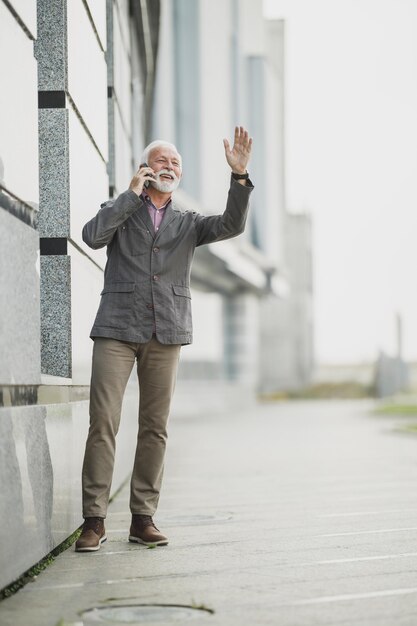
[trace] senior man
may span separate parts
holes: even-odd
[[[253,142],[243,127],[235,127],[233,148],[224,138],[225,157],[233,172],[225,210],[222,215],[206,216],[177,208],[170,197],[182,178],[182,159],[174,145],[164,141],[153,141],[144,151],[142,163],[131,182],[128,190],[120,194],[116,200],[105,202],[98,213],[83,227],[83,239],[93,250],[107,246],[107,259],[100,305],[90,336],[94,341],[90,398],[90,423],[82,472],[83,530],[76,544],[76,551],[96,551],[106,539],[104,521],[106,517],[114,464],[115,440],[119,425],[123,395],[133,367],[136,360],[140,394],[138,437],[130,490],[130,509],[132,514],[129,541],[147,545],[167,545],[168,539],[156,527],[153,520],[160,495],[167,435],[167,424],[181,346],[192,342],[191,299],[189,285],[192,259],[197,246],[231,238],[244,231],[249,199],[253,186],[248,177],[247,167]]]

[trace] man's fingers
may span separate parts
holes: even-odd
[[[148,167],[141,166],[137,171],[133,177],[129,188],[135,190],[137,189],[142,190],[145,184],[149,182],[159,182],[154,178],[155,174],[152,168]]]
[[[236,149],[241,148],[247,148],[251,142],[248,131],[242,126],[235,126],[234,142],[234,146]]]
[[[240,135],[240,127],[236,127],[235,129],[234,144],[234,149],[235,147],[237,148],[240,143],[241,138]]]
[[[228,140],[223,138],[223,141],[226,153],[232,153],[230,152],[250,154],[252,146],[252,139],[249,135],[248,131],[242,126],[236,126],[234,134],[234,141],[233,148],[231,148]]]
[[[154,175],[154,171],[149,167],[145,167],[141,166],[143,167],[139,167],[136,173],[136,175],[142,174],[145,175]]]
[[[241,140],[243,145],[245,146],[248,144],[249,140],[249,134],[247,130],[242,127],[241,128]]]

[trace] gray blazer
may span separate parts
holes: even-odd
[[[192,327],[190,283],[191,264],[196,246],[231,238],[243,232],[248,210],[249,197],[253,187],[249,185],[244,186],[232,180],[225,210],[222,215],[204,216],[196,212],[180,210],[173,202],[168,205],[159,229],[155,234],[148,211],[141,198],[131,190],[121,193],[116,200],[104,202],[96,216],[85,225],[82,232],[84,242],[94,250],[107,245],[107,261],[104,274],[104,287],[101,293],[101,302],[89,337],[105,337],[140,343],[148,342],[154,332],[162,344],[188,344],[192,342]]]

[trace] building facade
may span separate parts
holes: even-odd
[[[284,93],[283,70],[284,24],[263,20],[261,0],[36,0],[0,0],[0,42],[3,95],[0,99],[0,355],[0,472],[0,588],[11,582],[63,540],[81,523],[80,471],[88,422],[88,392],[92,343],[88,336],[100,300],[106,251],[91,251],[81,239],[82,226],[96,213],[101,203],[126,189],[146,144],[157,137],[175,142],[183,157],[184,179],[175,199],[182,207],[210,214],[224,211],[230,175],[223,152],[222,137],[232,137],[235,124],[247,125],[253,135],[255,148],[249,171],[255,183],[250,219],[244,236],[197,250],[192,277],[195,343],[183,350],[180,379],[216,380],[252,395],[258,388],[267,354],[272,387],[278,379],[271,368],[281,366],[279,341],[274,344],[276,353],[265,352],[265,343],[276,330],[271,304],[284,304],[289,278],[285,240],[288,218],[285,212],[284,175]],[[137,390],[133,383],[126,394],[112,491],[117,489],[129,473],[137,421]]]

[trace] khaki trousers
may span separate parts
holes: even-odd
[[[171,400],[174,392],[180,349],[180,345],[162,345],[154,338],[146,344],[127,342],[105,338],[95,338],[94,342],[90,396],[90,426],[87,440],[82,475],[83,517],[106,517],[114,465],[115,441],[119,426],[124,392],[136,358],[140,395],[137,445],[131,481],[130,508],[132,513],[153,515],[157,508],[162,480],[167,436],[167,424]]]

